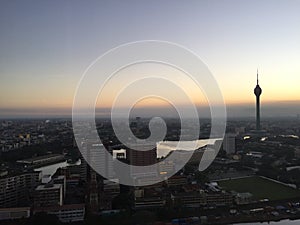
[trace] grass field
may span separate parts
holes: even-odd
[[[260,199],[264,199],[266,198],[270,200],[279,200],[291,198],[295,198],[300,197],[300,190],[294,189],[278,183],[256,176],[252,177],[251,177],[235,179],[230,180],[218,181],[219,186],[228,191],[235,190],[233,191],[240,192],[249,192],[253,194],[254,199],[258,200]]]

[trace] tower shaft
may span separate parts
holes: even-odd
[[[256,130],[260,130],[261,129],[260,122],[260,96],[256,96]]]

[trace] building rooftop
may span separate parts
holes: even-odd
[[[50,184],[43,185],[39,185],[36,189],[36,191],[47,190],[49,190],[60,189],[62,185],[60,184],[54,184],[50,183]]]
[[[60,154],[49,154],[47,155],[46,155],[35,157],[30,158],[26,159],[19,160],[16,162],[23,163],[32,163],[42,160],[55,158],[62,157],[64,156]]]
[[[34,209],[35,212],[52,211],[55,210],[72,210],[81,209],[85,209],[85,204],[68,204],[66,205],[57,206],[41,207],[37,208],[39,209]]]

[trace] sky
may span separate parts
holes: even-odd
[[[69,115],[78,83],[85,70],[94,60],[107,51],[121,44],[143,40],[160,40],[177,43],[193,51],[208,67],[220,86],[229,114],[233,116],[254,116],[255,98],[253,91],[256,84],[256,71],[258,67],[260,85],[264,91],[261,97],[263,115],[289,116],[300,114],[300,65],[299,61],[300,57],[300,0],[254,0],[250,1],[236,0],[154,1],[82,1],[73,0],[32,1],[0,0],[0,116],[45,115]],[[120,72],[120,79],[115,79],[102,97],[105,101],[100,102],[98,107],[105,109],[111,107],[114,88],[122,86],[122,80],[135,69]],[[195,104],[201,105],[203,95],[188,82],[184,85],[190,91]],[[136,105],[142,108],[160,108],[166,103],[147,99]],[[162,71],[169,76],[185,77],[179,72],[165,67]],[[184,104],[179,96],[176,104]],[[122,104],[126,107],[126,97]],[[128,98],[135,94],[129,92]],[[157,84],[149,82],[149,86]],[[149,73],[146,66],[144,70]]]

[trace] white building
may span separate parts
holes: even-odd
[[[226,151],[227,154],[234,154],[236,152],[235,145],[235,134],[226,134],[223,141],[223,150]]]

